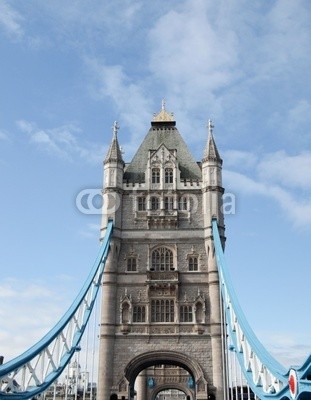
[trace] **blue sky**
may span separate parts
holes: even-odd
[[[119,137],[125,160],[129,161],[149,128],[153,113],[160,110],[162,97],[166,99],[167,109],[175,114],[178,128],[197,160],[201,159],[207,136],[206,124],[209,118],[213,119],[215,139],[224,162],[224,185],[227,192],[235,195],[236,212],[226,218],[227,237],[226,256],[241,305],[252,327],[265,346],[286,366],[302,362],[311,351],[311,323],[308,310],[311,278],[311,127],[311,55],[310,48],[311,26],[311,3],[307,0],[252,1],[246,0],[185,0],[148,2],[129,0],[108,2],[96,0],[10,1],[2,0],[0,4],[0,175],[2,191],[0,198],[0,272],[0,352],[7,360],[25,350],[51,328],[71,303],[87,275],[97,252],[100,217],[81,214],[74,203],[78,193],[85,188],[100,188],[102,183],[102,162],[112,137],[111,126],[116,119],[120,126]]]

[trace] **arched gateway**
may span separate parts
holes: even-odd
[[[124,375],[129,383],[129,389],[134,395],[134,384],[138,375],[143,371],[148,369],[149,367],[159,365],[164,366],[166,365],[179,367],[188,372],[188,379],[184,382],[179,379],[179,368],[174,376],[175,380],[169,379],[173,377],[164,373],[158,375],[159,377],[163,378],[161,384],[151,392],[149,396],[145,393],[145,398],[149,397],[153,400],[158,392],[165,389],[178,389],[182,391],[192,399],[195,393],[195,386],[189,384],[190,380],[193,382],[201,382],[201,387],[205,387],[206,383],[203,371],[201,367],[197,361],[186,354],[172,351],[166,351],[161,350],[157,351],[143,353],[131,360],[129,364],[125,368]],[[157,382],[157,374],[154,378]]]
[[[224,240],[224,224],[222,212],[222,162],[214,141],[211,122],[202,162],[194,160],[176,127],[176,123],[172,115],[166,111],[163,103],[162,109],[153,119],[150,129],[130,164],[124,164],[117,136],[118,127],[115,122],[112,142],[104,162],[104,174],[102,236],[104,236],[108,219],[113,219],[114,229],[110,252],[103,278],[102,312],[101,317],[99,375],[97,400],[154,400],[163,390],[172,389],[185,394],[185,398],[192,400],[223,399],[225,376],[222,329],[218,275],[214,253],[211,225],[212,217],[217,217],[221,234]]]

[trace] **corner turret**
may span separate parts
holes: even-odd
[[[213,129],[214,127],[211,120],[208,121],[208,137],[202,161],[202,186],[204,210],[204,224],[205,228],[211,227],[211,221],[213,217],[217,218],[220,227],[224,226],[223,212],[222,207],[222,196],[224,192],[222,185],[222,160],[219,154],[213,135]]]
[[[102,229],[104,230],[107,224],[108,219],[113,219],[115,228],[121,227],[121,212],[120,205],[122,194],[122,189],[124,170],[125,164],[123,160],[122,153],[118,140],[118,133],[119,127],[117,122],[115,121],[112,128],[113,130],[113,137],[104,162],[103,208]],[[104,234],[103,230],[102,234]]]
[[[222,372],[224,370],[223,366],[219,361],[222,356],[221,330],[222,322],[219,286],[219,279],[217,265],[215,257],[212,230],[212,219],[216,217],[221,235],[224,244],[224,232],[223,197],[224,190],[222,186],[222,160],[219,154],[213,135],[213,125],[211,120],[208,121],[208,137],[202,161],[202,192],[204,232],[206,252],[208,257],[208,275],[210,302],[212,303],[210,315],[211,328],[210,332],[211,336],[213,364],[213,381],[219,392],[221,392],[224,376]]]

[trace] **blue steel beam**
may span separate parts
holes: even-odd
[[[233,343],[232,350],[236,353],[241,369],[248,384],[259,399],[275,399],[279,400],[288,399],[311,399],[311,355],[301,367],[286,369],[276,360],[270,354],[261,343],[256,336],[250,326],[239,304],[226,263],[221,240],[219,234],[217,220],[213,218],[212,223],[212,228],[216,258],[218,270],[224,310],[227,326],[229,336]],[[291,379],[291,385],[288,383]],[[293,375],[290,371],[294,371]]]
[[[0,400],[25,400],[33,397],[45,391],[61,374],[70,361],[73,355],[79,348],[79,344],[94,306],[95,300],[100,287],[102,276],[109,251],[111,238],[113,229],[113,222],[109,221],[106,229],[106,233],[97,256],[90,273],[78,295],[70,307],[58,323],[36,344],[19,356],[8,362],[0,366]]]

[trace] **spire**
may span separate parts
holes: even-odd
[[[119,125],[118,125],[117,121],[114,121],[113,128],[112,126],[113,132],[113,139],[117,139],[118,130],[120,129]]]
[[[113,133],[113,138],[106,157],[104,162],[105,164],[109,162],[119,162],[123,164],[124,164],[124,161],[123,161],[121,149],[118,142],[118,131],[120,128],[117,122],[118,121],[115,121],[112,127]]]
[[[211,120],[209,118],[208,125],[208,137],[206,147],[205,146],[203,161],[217,161],[221,163],[222,163],[222,160],[219,154],[216,144],[214,140],[213,133],[214,125],[213,125]]]

